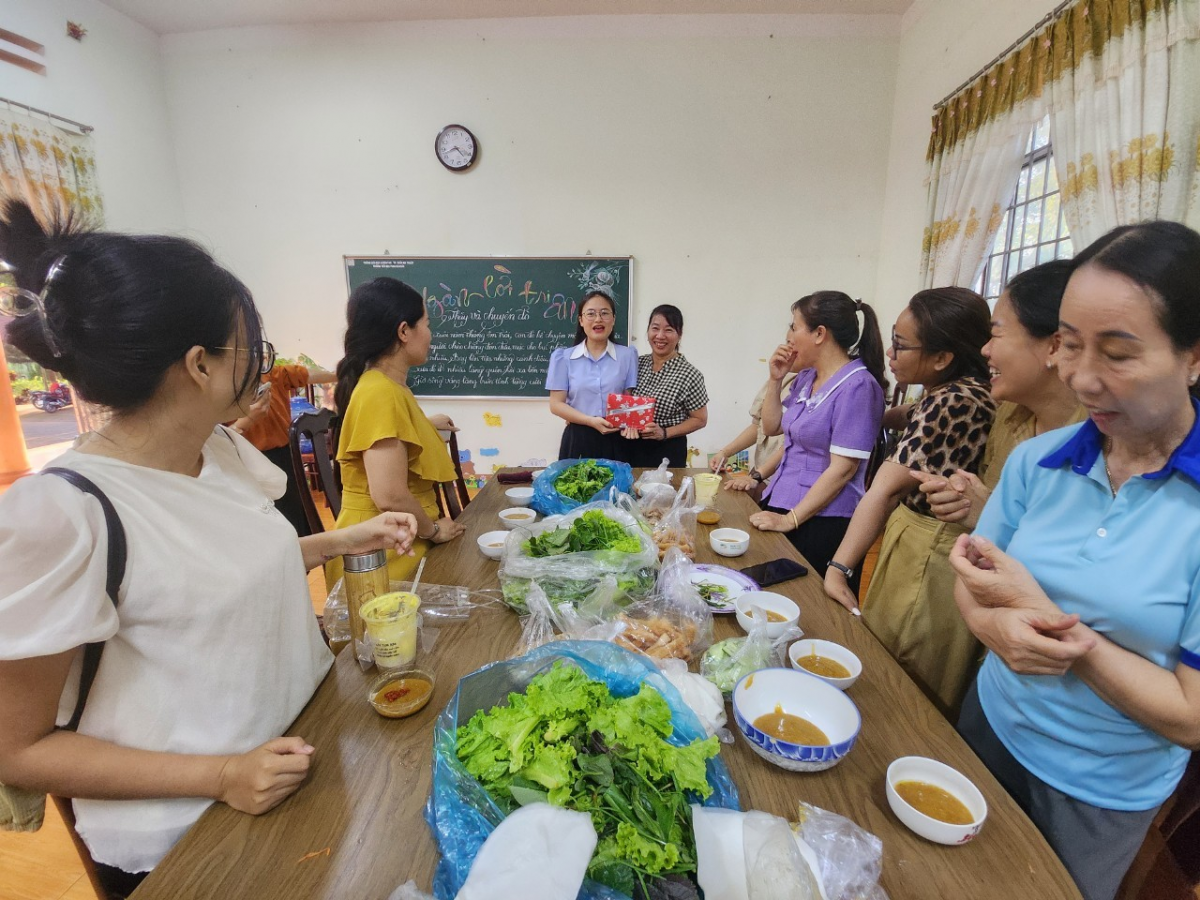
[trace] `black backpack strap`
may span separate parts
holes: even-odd
[[[105,518],[108,535],[107,570],[106,591],[115,608],[119,605],[119,590],[124,577],[127,559],[127,547],[125,531],[117,513],[111,502],[101,489],[89,479],[74,470],[61,467],[52,467],[41,470],[46,474],[53,474],[67,481],[82,491],[95,497],[101,505]],[[96,642],[85,645],[78,699],[71,720],[63,729],[73,731],[78,727],[87,698],[98,670],[105,642]]]

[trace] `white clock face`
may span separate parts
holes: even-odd
[[[439,133],[435,145],[436,152],[439,160],[448,168],[458,170],[467,168],[474,162],[477,151],[475,139],[467,129],[460,126],[448,126]]]

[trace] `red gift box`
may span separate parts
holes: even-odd
[[[607,413],[605,418],[613,425],[619,427],[632,427],[640,430],[651,425],[654,420],[655,398],[626,394],[608,394],[607,399]]]

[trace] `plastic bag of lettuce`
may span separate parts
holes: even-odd
[[[517,659],[491,664],[463,678],[435,727],[433,786],[425,812],[442,854],[433,885],[438,900],[450,900],[459,890],[482,843],[508,812],[528,802],[547,802],[590,813],[599,839],[580,900],[620,900],[668,879],[687,878],[697,867],[688,803],[739,809],[737,790],[719,757],[716,738],[707,738],[701,724],[652,661],[605,642],[564,642],[545,646]]]
[[[536,580],[554,606],[565,602],[582,603],[605,578],[610,576],[617,583],[616,601],[620,606],[644,598],[653,592],[659,564],[657,546],[638,519],[628,511],[608,501],[583,505],[552,524],[538,523],[522,531],[524,540],[507,542],[498,570],[505,603],[523,616],[528,610],[526,600],[532,581]]]

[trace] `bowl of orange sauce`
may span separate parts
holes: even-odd
[[[788,650],[789,662],[793,668],[805,671],[816,676],[839,690],[847,690],[856,682],[862,671],[862,664],[858,657],[848,649],[834,642],[812,639],[803,639],[793,643]]]
[[[978,834],[987,815],[987,804],[982,794],[972,782],[958,771],[938,761],[918,756],[901,757],[892,762],[886,773],[886,794],[891,809],[908,828],[927,840],[946,845],[960,845],[972,841]]]
[[[735,687],[732,696],[734,719],[740,732],[753,751],[771,763],[789,771],[813,772],[831,768],[847,755],[854,746],[861,728],[861,716],[854,702],[844,693],[813,675],[795,669],[770,668],[754,672],[741,679]]]
[[[434,678],[430,673],[416,669],[382,672],[371,684],[367,694],[368,701],[381,716],[388,718],[403,718],[414,714],[424,708],[429,702],[433,694]]]

